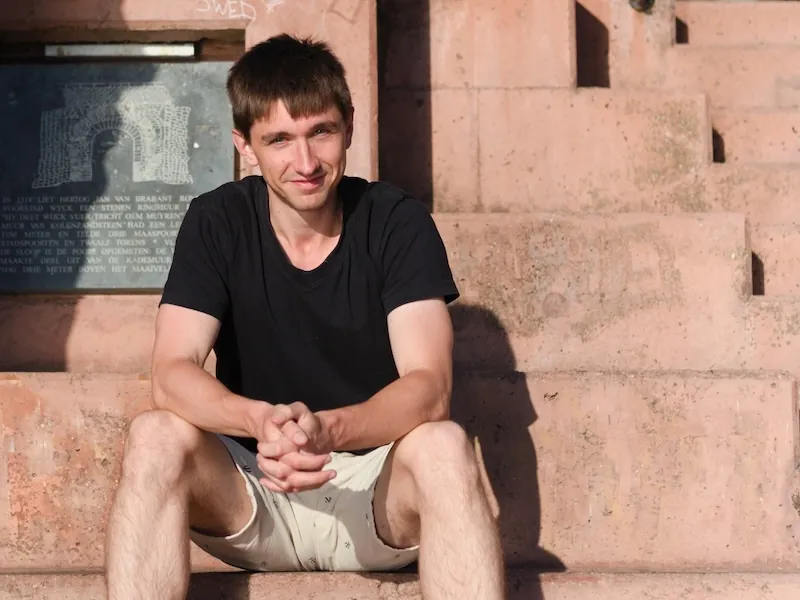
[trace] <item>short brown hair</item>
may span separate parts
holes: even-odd
[[[292,118],[306,117],[327,111],[333,104],[340,110],[344,119],[349,120],[352,109],[352,100],[346,80],[344,67],[326,43],[282,34],[268,39],[254,46],[238,59],[229,72],[227,83],[228,96],[232,106],[234,126],[248,141],[252,125],[267,114],[275,102],[282,100]]]

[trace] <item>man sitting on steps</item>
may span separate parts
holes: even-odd
[[[504,597],[504,573],[497,529],[481,486],[476,458],[464,431],[448,419],[452,380],[452,328],[446,304],[458,296],[441,239],[425,206],[392,186],[343,176],[353,129],[353,108],[342,66],[326,45],[282,35],[253,47],[232,67],[227,84],[234,117],[233,143],[245,161],[262,172],[195,198],[181,226],[157,318],[152,367],[154,408],[132,421],[108,529],[106,573],[110,600],[185,599],[189,578],[189,539],[228,564],[255,571],[335,570],[348,571],[393,571],[418,559],[424,599],[497,600]],[[217,379],[202,369],[213,347],[217,358]]]

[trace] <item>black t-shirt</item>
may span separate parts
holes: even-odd
[[[321,265],[310,272],[293,267],[277,239],[269,219],[268,190],[262,177],[250,176],[193,199],[178,233],[172,265],[160,302],[202,311],[222,322],[214,348],[217,358],[217,378],[234,393],[272,403],[304,402],[312,411],[327,410],[363,402],[399,377],[388,338],[387,315],[398,306],[418,300],[441,297],[448,303],[459,297],[441,238],[425,206],[391,185],[344,177],[337,190],[344,209],[343,229],[337,246]],[[253,440],[241,440],[250,450],[256,450]]]

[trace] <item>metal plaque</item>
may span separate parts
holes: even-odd
[[[160,289],[166,280],[178,229],[191,199],[232,179],[234,174],[234,150],[230,136],[232,117],[224,86],[230,62],[149,63],[121,63],[0,66],[0,293]]]

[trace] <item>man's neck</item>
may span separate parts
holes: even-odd
[[[343,212],[340,200],[334,192],[319,210],[298,212],[280,199],[270,195],[269,200],[269,211],[272,228],[292,263],[301,268],[305,268],[310,264],[323,261],[335,246],[342,231],[343,219]]]

